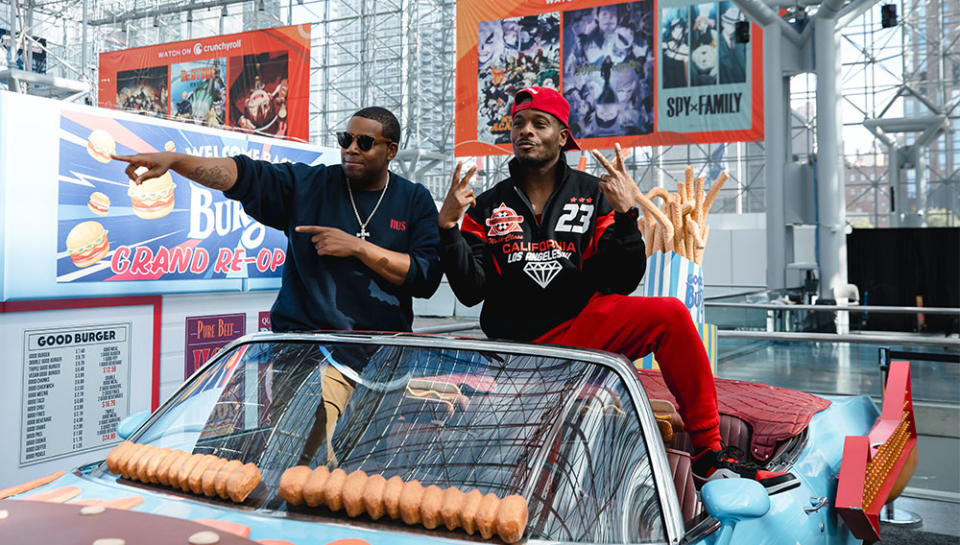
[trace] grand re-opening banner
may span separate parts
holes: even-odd
[[[234,128],[269,136],[308,140],[310,41],[310,24],[260,30],[109,52],[100,54],[98,100],[99,106],[192,122],[216,128]]]
[[[746,18],[730,0],[708,2],[685,0],[646,0],[618,3],[602,0],[535,1],[531,0],[463,0],[457,4],[456,149],[457,156],[505,154],[512,152],[509,144],[511,100],[516,91],[532,85],[559,89],[571,105],[570,129],[583,148],[611,148],[616,141],[625,146],[661,145],[762,140],[763,136],[762,35],[758,26],[750,24],[750,42],[739,44],[735,38],[736,23]]]

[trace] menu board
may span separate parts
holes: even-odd
[[[117,442],[116,428],[119,421],[129,413],[129,383],[131,322],[115,324],[94,324],[76,327],[51,329],[29,329],[24,331],[24,372],[22,378],[22,395],[20,449],[20,466],[29,465],[104,447]]]

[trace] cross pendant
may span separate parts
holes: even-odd
[[[360,232],[356,233],[356,237],[363,239],[361,240],[366,240],[367,236],[368,237],[372,235],[364,229],[366,228],[362,226]]]

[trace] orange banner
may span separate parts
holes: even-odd
[[[737,23],[747,19],[730,0],[645,0],[616,3],[605,0],[466,0],[458,1],[455,134],[456,156],[511,154],[510,111],[515,92],[531,85],[557,88],[570,103],[570,132],[584,149],[611,148],[618,141],[623,147],[763,140],[762,33],[758,26],[749,24],[749,42],[736,38]]]
[[[100,54],[98,101],[99,106],[223,128],[232,128],[263,135],[307,141],[309,137],[310,24],[289,26],[129,49]]]

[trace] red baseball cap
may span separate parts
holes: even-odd
[[[568,122],[569,114],[569,102],[557,91],[547,87],[533,87],[523,88],[515,94],[511,117],[519,111],[527,109],[535,109],[555,116],[568,130],[568,139],[562,151],[581,149],[570,131]],[[520,103],[520,99],[530,98],[528,102]]]

